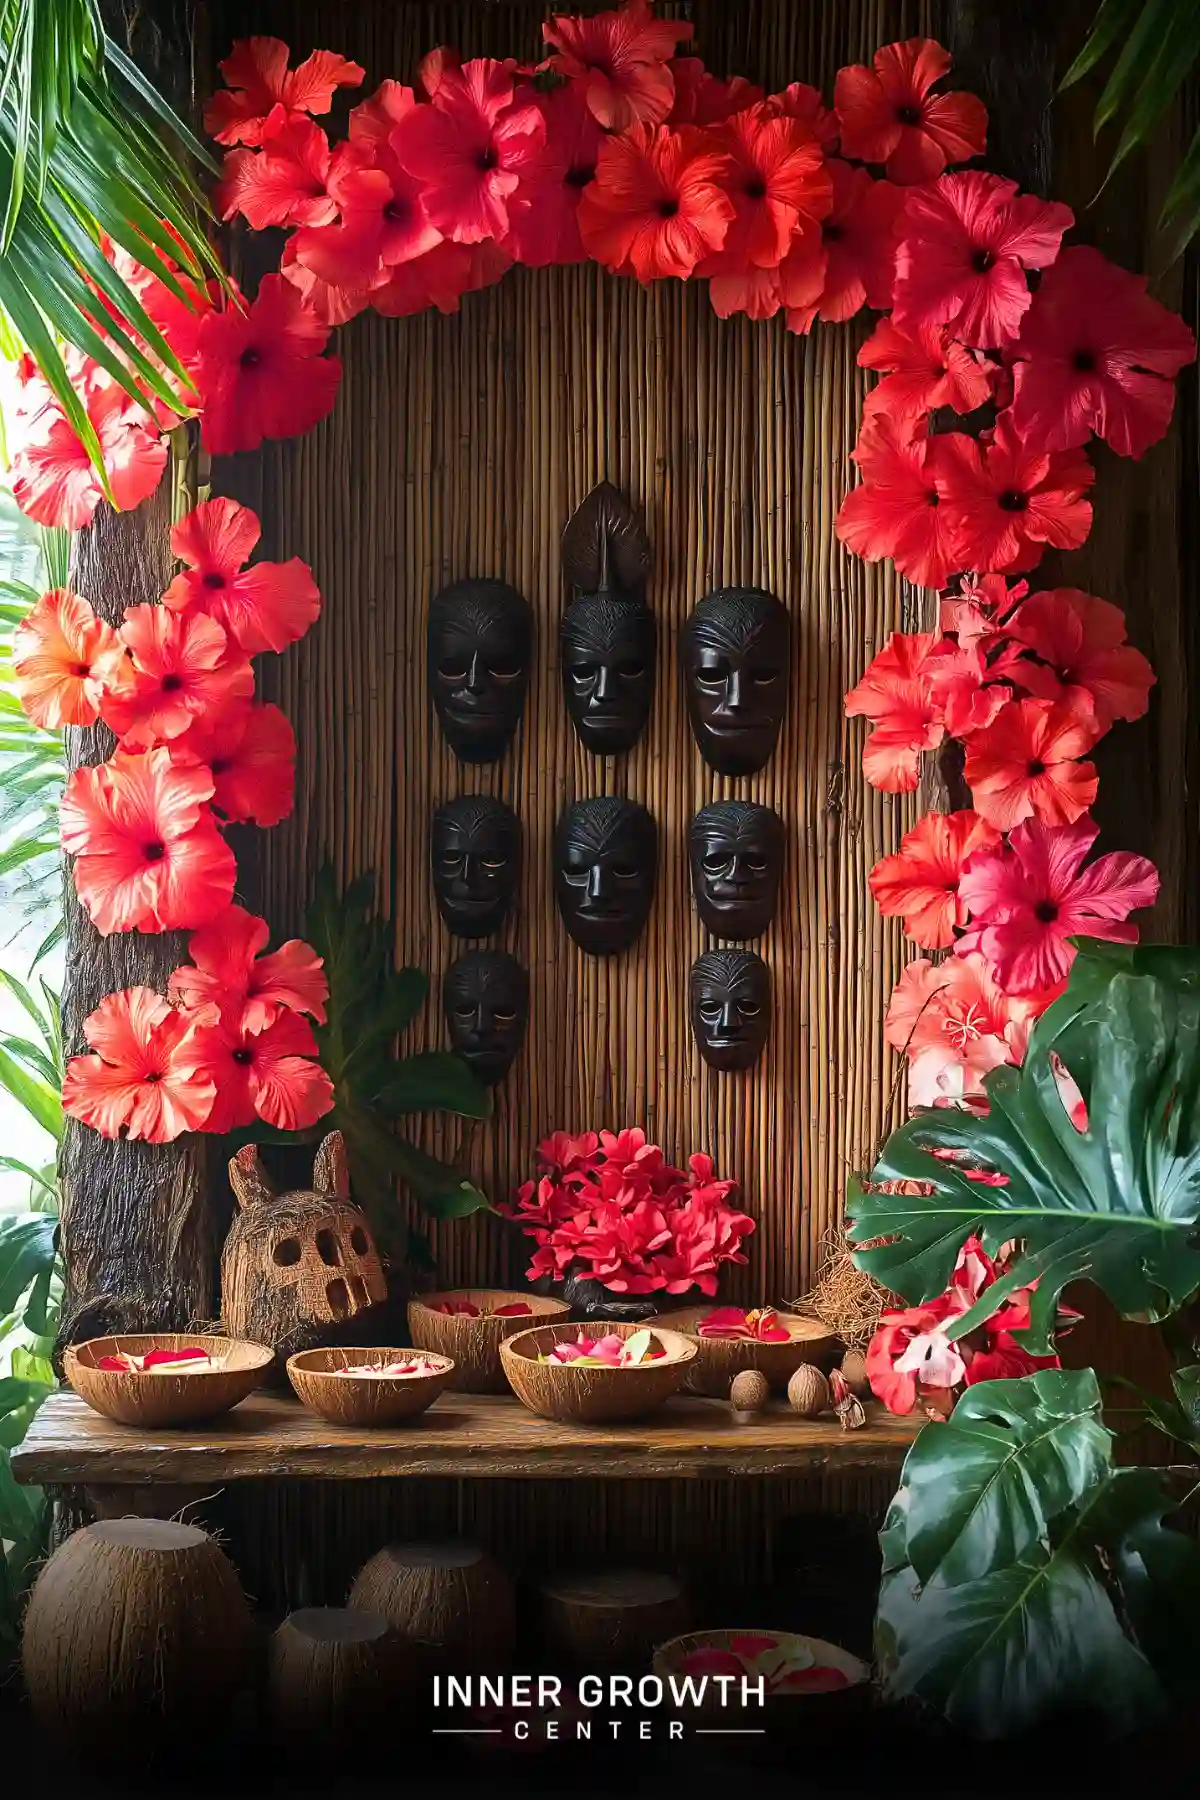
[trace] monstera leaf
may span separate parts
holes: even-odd
[[[947,1422],[926,1425],[910,1452],[883,1532],[884,1574],[875,1629],[880,1673],[889,1699],[916,1698],[936,1708],[957,1726],[983,1738],[1014,1735],[1061,1711],[1097,1710],[1116,1729],[1130,1729],[1165,1709],[1200,1664],[1200,1545],[1162,1524],[1170,1501],[1157,1471],[1112,1468],[1110,1435],[1100,1422],[1100,1392],[1094,1373],[1045,1370],[1021,1379],[984,1382],[968,1390]]]
[[[915,1303],[945,1291],[962,1244],[974,1233],[993,1254],[1014,1238],[1024,1246],[1013,1265],[947,1333],[963,1337],[995,1312],[1013,1288],[1037,1280],[1025,1346],[1036,1354],[1049,1352],[1058,1297],[1067,1283],[1086,1276],[1102,1288],[1123,1314],[1156,1321],[1173,1313],[1200,1285],[1200,960],[1193,951],[1121,952],[1084,944],[1066,994],[1038,1020],[1022,1068],[1002,1067],[986,1076],[987,1113],[949,1108],[921,1109],[893,1135],[871,1173],[870,1182],[917,1184],[929,1191],[887,1192],[853,1189],[848,1199],[851,1243],[861,1246],[854,1259],[883,1285]],[[1068,1074],[1083,1097],[1088,1121],[1079,1128],[1063,1087]]]

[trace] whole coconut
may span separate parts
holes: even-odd
[[[788,1384],[788,1400],[793,1410],[804,1417],[815,1418],[830,1407],[830,1393],[829,1384],[824,1374],[812,1364],[803,1364],[795,1371]]]
[[[758,1370],[747,1369],[739,1372],[733,1380],[730,1389],[730,1402],[735,1411],[742,1414],[752,1415],[760,1412],[767,1403],[770,1393],[770,1385],[766,1376]]]
[[[225,1718],[246,1675],[254,1635],[250,1610],[231,1563],[211,1537],[197,1527],[155,1519],[125,1518],[99,1522],[76,1532],[48,1560],[37,1579],[25,1616],[22,1656],[25,1682],[33,1711],[47,1735],[87,1761],[136,1763],[195,1742],[197,1722]]]

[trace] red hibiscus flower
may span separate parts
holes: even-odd
[[[213,782],[212,807],[228,823],[254,823],[264,828],[275,825],[290,813],[294,802],[295,738],[290,722],[277,706],[267,703],[238,707],[213,718],[202,718],[170,745],[172,760],[182,768],[202,766]]]
[[[334,327],[347,323],[371,305],[378,288],[373,284],[353,287],[323,281],[309,268],[297,260],[295,235],[285,243],[280,263],[280,275],[294,286],[306,305],[324,325]]]
[[[890,318],[883,318],[859,352],[857,365],[883,373],[886,377],[865,397],[863,419],[886,412],[897,426],[910,424],[941,407],[961,415],[970,413],[989,399],[994,381],[990,366],[980,361],[960,345],[952,341],[944,327],[925,326],[908,333],[899,329]]]
[[[895,322],[905,330],[945,323],[953,337],[971,347],[997,349],[1018,335],[1031,298],[1025,271],[1046,269],[1057,257],[1062,236],[1075,220],[1069,207],[1018,193],[1017,184],[994,175],[970,172],[943,176],[932,187],[909,194],[898,228],[900,241],[895,292]]]
[[[371,293],[371,306],[384,316],[411,316],[432,306],[446,314],[458,313],[463,295],[496,284],[513,264],[510,251],[489,241],[470,245],[446,241],[415,261],[395,267],[389,280]]]
[[[883,47],[875,53],[872,69],[859,65],[841,68],[835,81],[835,103],[843,156],[866,162],[885,164],[888,178],[903,185],[932,181],[950,164],[983,155],[986,145],[987,112],[981,101],[971,93],[930,94],[931,87],[949,72],[952,57],[934,40],[915,38]]]
[[[522,184],[509,207],[509,231],[506,243],[516,260],[531,268],[577,262],[586,259],[577,221],[581,195],[595,178],[603,133],[578,87],[567,85],[533,96],[546,122],[545,143],[527,169]]]
[[[60,811],[62,847],[75,858],[75,887],[93,923],[103,935],[135,929],[154,931],[197,928],[207,923],[231,901],[236,869],[233,854],[223,840],[207,803],[213,795],[213,779],[207,767],[176,767],[167,748],[157,748],[138,755],[117,751],[106,763],[76,769],[68,779]]]
[[[663,126],[634,126],[623,138],[610,137],[602,148],[595,181],[585,191],[579,209],[579,228],[588,253],[616,273],[631,274],[644,283],[667,277],[689,278],[704,257],[722,246],[735,210],[722,186],[730,170],[727,156],[710,148],[708,135],[688,127],[675,131]]]
[[[582,85],[588,106],[600,124],[610,131],[622,132],[635,123],[656,124],[665,120],[672,107],[676,87],[668,64],[680,44],[690,40],[694,32],[691,23],[654,19],[649,0],[629,0],[619,10],[601,13],[589,18],[556,16],[542,26],[545,42],[553,48],[548,65],[558,74]]]
[[[199,324],[194,378],[200,399],[203,444],[213,455],[256,449],[265,439],[304,434],[331,412],[342,374],[339,358],[322,356],[330,331],[293,286],[277,274],[265,276],[249,309],[233,306],[206,316]]]
[[[327,51],[316,51],[294,70],[288,70],[289,47],[280,40],[266,35],[236,41],[230,55],[218,65],[229,89],[215,93],[204,108],[204,129],[220,143],[257,145],[281,126],[330,109],[335,88],[358,85],[365,75],[362,67]]]
[[[906,437],[884,413],[865,423],[854,457],[864,478],[862,484],[845,497],[836,519],[837,536],[857,555],[870,562],[891,556],[898,570],[918,585],[936,588],[943,586],[951,570],[961,565],[942,498],[942,487],[932,445],[922,436]]]
[[[915,1409],[919,1388],[946,1393],[964,1379],[965,1367],[958,1349],[947,1341],[941,1328],[957,1312],[948,1296],[941,1296],[922,1307],[883,1312],[865,1356],[865,1370],[872,1392],[892,1414],[908,1415]]]
[[[832,206],[834,189],[818,142],[807,126],[797,120],[774,112],[765,102],[730,117],[718,133],[718,142],[731,158],[724,185],[735,210],[722,251],[700,267],[700,274],[721,274],[747,263],[762,268],[775,268],[782,262],[797,231],[813,231]]]
[[[130,658],[125,678],[103,698],[101,714],[127,750],[143,750],[183,734],[197,717],[218,715],[232,703],[249,697],[255,685],[249,659],[231,650],[225,633],[215,621],[200,614],[183,619],[157,603],[128,608],[119,634]]]
[[[1165,434],[1174,407],[1174,377],[1196,356],[1196,339],[1180,317],[1146,294],[1147,279],[1120,268],[1089,245],[1068,248],[1044,277],[1027,314],[1015,352],[1013,417],[1017,427],[1052,451],[1084,444],[1093,431],[1120,454],[1137,458]]]
[[[270,934],[267,922],[234,904],[208,926],[192,935],[189,946],[192,963],[176,969],[169,980],[169,996],[199,1023],[217,1024],[222,1007],[247,1033],[260,1033],[283,1010],[310,1014],[320,1023],[325,1022],[328,985],[321,959],[307,942],[292,939],[265,955]]]
[[[213,206],[219,217],[228,221],[240,213],[255,231],[272,226],[321,226],[330,224],[338,215],[338,202],[329,187],[331,152],[325,133],[308,118],[303,117],[271,133],[262,152],[245,149],[232,150],[224,159],[221,180],[213,192]]]
[[[1031,699],[1008,703],[990,725],[972,735],[967,745],[964,775],[981,817],[1005,832],[1024,819],[1035,817],[1049,826],[1071,824],[1089,810],[1097,792],[1098,780],[1094,764],[1078,760],[1096,744],[1102,732],[1090,708],[1082,714],[1068,702]]]
[[[198,1072],[216,1091],[206,1128],[220,1134],[253,1123],[256,1117],[280,1130],[293,1131],[308,1129],[333,1108],[334,1096],[331,1079],[316,1060],[317,1043],[308,1023],[293,1011],[281,1011],[259,1031],[249,1030],[235,1007],[222,1012],[219,1023],[194,1029],[194,1051]]]
[[[265,561],[245,566],[261,534],[260,521],[251,510],[224,496],[203,502],[171,529],[171,550],[188,568],[173,579],[162,598],[165,607],[184,616],[201,613],[215,620],[238,647],[251,656],[267,651],[280,652],[304,635],[320,614],[320,596],[308,565],[296,557],[285,563]]]
[[[672,57],[669,67],[674,83],[674,98],[665,122],[675,125],[688,124],[702,127],[722,124],[733,115],[763,101],[766,97],[763,89],[738,76],[726,80],[712,75],[699,57]]]
[[[1000,834],[976,812],[968,809],[948,814],[929,813],[902,838],[898,851],[876,863],[869,876],[869,887],[884,917],[902,917],[908,937],[926,949],[944,948],[954,943],[955,929],[966,925],[968,912],[958,893],[958,883],[967,858],[977,849],[999,847]]]
[[[986,648],[1003,635],[1002,624],[1028,590],[1028,582],[1019,581],[1009,584],[1002,575],[988,573],[982,575],[966,574],[960,579],[957,592],[942,599],[939,610],[939,618],[942,630],[955,636],[960,647]]]
[[[18,418],[17,447],[11,459],[10,479],[14,499],[23,512],[40,525],[74,531],[86,525],[105,496],[101,476],[48,386],[32,370],[27,376]],[[104,470],[117,509],[130,510],[156,490],[166,463],[167,446],[152,415],[88,358],[69,359],[68,368],[98,438]]]
[[[202,1128],[209,1116],[216,1091],[214,1081],[197,1070],[197,1060],[187,1021],[159,995],[147,987],[136,987],[107,995],[83,1023],[83,1035],[95,1054],[74,1056],[68,1064],[63,1085],[63,1110],[108,1138],[117,1138],[125,1131],[129,1137],[155,1143],[171,1142],[185,1132]]]
[[[1110,602],[1073,588],[1045,590],[1024,599],[1003,626],[1011,647],[1002,664],[1006,677],[1041,699],[1064,699],[1080,710],[1092,709],[1103,731],[1118,719],[1130,721],[1145,715],[1149,692],[1156,678],[1146,657],[1127,642],[1124,612]]]
[[[1054,989],[1066,980],[1075,952],[1068,939],[1085,935],[1127,944],[1137,942],[1138,928],[1127,922],[1129,913],[1153,904],[1159,889],[1158,872],[1145,857],[1112,852],[1084,868],[1083,862],[1099,834],[1099,827],[1087,816],[1070,825],[1049,827],[1032,818],[1015,827],[1006,852],[981,851],[971,858],[960,880],[960,892],[970,911],[973,923],[954,948],[960,954],[981,950],[1000,984],[1012,994],[1029,994]]]
[[[94,723],[99,716],[102,699],[124,675],[125,649],[113,628],[97,617],[87,600],[67,589],[56,589],[44,595],[18,626],[12,642],[13,687],[29,719],[49,731]]]
[[[945,737],[944,725],[927,678],[928,663],[940,645],[938,634],[909,634],[896,632],[870,665],[860,682],[845,697],[845,712],[848,717],[866,716],[873,726],[862,751],[862,766],[868,783],[887,792],[911,792],[917,787],[920,753],[937,747]]]
[[[781,266],[781,285],[789,330],[807,334],[815,320],[843,322],[856,314],[864,304],[881,309],[891,306],[898,248],[895,223],[906,201],[902,191],[888,182],[874,180],[864,171],[834,158],[828,165],[833,185],[832,207],[822,223],[819,240],[813,233],[798,240]]]
[[[403,167],[418,185],[427,218],[448,239],[467,244],[504,236],[509,226],[509,207],[526,173],[531,171],[546,142],[546,119],[536,104],[513,104],[514,84],[503,64],[491,59],[476,59],[445,75],[430,105],[418,105],[394,128],[391,141]]]
[[[294,241],[296,259],[325,283],[353,290],[370,289],[396,266],[423,255],[442,240],[442,232],[430,221],[421,183],[404,167],[387,140],[359,139],[339,146],[329,178],[329,190],[336,203],[341,222],[298,232]]]
[[[1000,415],[989,443],[951,432],[931,440],[930,459],[935,471],[946,523],[956,549],[955,567],[1003,571],[1032,569],[1040,560],[1047,546],[1074,550],[1087,538],[1092,522],[1092,504],[1084,497],[1094,480],[1094,472],[1083,450],[1045,453],[1036,441],[1019,436],[1008,413]]]
[[[907,966],[893,991],[885,1020],[885,1041],[909,1058],[908,1093],[910,1106],[926,1106],[978,1096],[984,1093],[983,1077],[993,1068],[1023,1061],[1030,1029],[1040,1007],[1008,995],[997,985],[983,957],[976,953],[934,964],[923,958]]]
[[[947,732],[952,737],[966,739],[992,723],[1012,698],[1012,687],[994,678],[996,672],[985,660],[979,645],[960,647],[947,638],[929,664],[929,678],[933,694],[941,708]]]
[[[827,155],[831,155],[836,147],[838,138],[838,123],[835,114],[826,107],[822,94],[816,87],[800,82],[794,82],[783,90],[769,96],[769,103],[774,110],[807,124]]]

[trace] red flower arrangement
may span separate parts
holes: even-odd
[[[1005,1273],[1006,1259],[992,1260],[972,1236],[961,1249],[952,1280],[946,1293],[919,1307],[883,1313],[866,1354],[866,1373],[873,1392],[892,1413],[909,1414],[919,1405],[931,1419],[947,1417],[960,1390],[985,1380],[1021,1376],[1041,1368],[1061,1366],[1057,1356],[1035,1358],[1023,1350],[1013,1334],[1028,1329],[1033,1285],[1013,1290],[985,1326],[952,1343],[946,1335],[947,1327],[967,1313],[983,1291]],[[1060,1308],[1057,1330],[1066,1330],[1078,1315]]]
[[[615,1294],[685,1293],[694,1287],[714,1295],[721,1264],[746,1262],[741,1243],[754,1229],[754,1221],[726,1204],[737,1183],[714,1177],[711,1158],[693,1154],[686,1172],[667,1164],[660,1148],[648,1142],[642,1130],[630,1127],[617,1134],[606,1130],[575,1137],[559,1131],[538,1146],[538,1178],[522,1185],[513,1202],[498,1209],[532,1237],[537,1247],[527,1271],[529,1278],[562,1281],[570,1272],[597,1281]]]

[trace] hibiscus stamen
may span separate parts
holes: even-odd
[[[209,571],[202,577],[203,585],[207,588],[215,590],[223,589],[226,584],[224,575],[217,571]]]
[[[489,172],[497,167],[498,160],[496,152],[490,145],[479,151],[475,159],[476,167],[482,172]]]
[[[183,685],[182,679],[178,674],[170,673],[163,676],[160,683],[161,691],[166,692],[174,692],[180,690]]]
[[[995,260],[993,253],[985,249],[979,249],[974,252],[971,258],[971,266],[977,273],[985,273],[989,271]]]
[[[1003,510],[1009,512],[1021,512],[1027,509],[1028,503],[1028,495],[1018,490],[1008,489],[1000,493],[997,498],[997,505]]]
[[[756,177],[747,181],[743,190],[747,198],[754,201],[763,201],[767,196],[768,191],[766,182],[760,177]]]
[[[922,121],[922,114],[920,108],[912,103],[897,107],[896,116],[902,125],[913,127],[918,126]]]
[[[596,177],[596,164],[580,165],[568,169],[565,179],[566,185],[580,189],[586,186]]]
[[[253,1052],[244,1048],[240,1048],[232,1051],[232,1060],[240,1065],[245,1066],[253,1063]]]
[[[659,203],[658,210],[661,217],[668,219],[675,217],[679,211],[679,203],[675,198],[665,197]]]
[[[238,359],[240,368],[251,369],[258,367],[262,361],[261,353],[257,347],[250,345],[243,350]]]
[[[1046,770],[1046,765],[1044,761],[1035,758],[1028,761],[1027,766],[1027,774],[1031,777],[1036,777],[1045,774]]]
[[[152,862],[161,860],[165,855],[165,846],[161,841],[153,840],[143,845],[143,854],[146,860]]]
[[[1050,900],[1043,900],[1034,905],[1034,916],[1041,924],[1052,924],[1058,917],[1060,911],[1058,904]]]
[[[1094,352],[1085,349],[1081,349],[1076,351],[1072,359],[1074,368],[1081,372],[1089,372],[1094,371],[1097,365],[1097,358]]]

